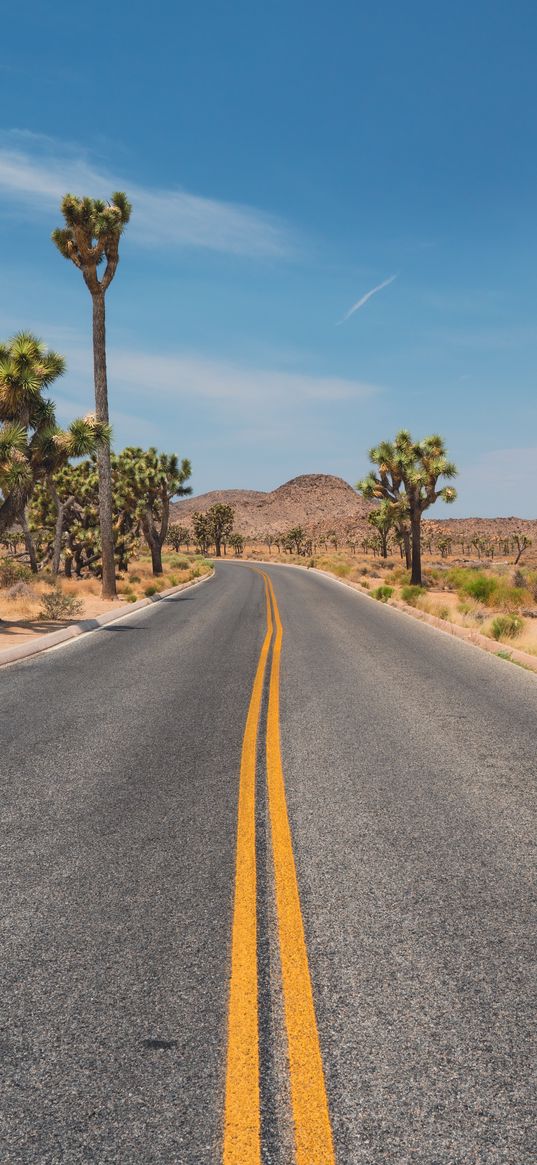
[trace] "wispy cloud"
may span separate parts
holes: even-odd
[[[352,315],[366,304],[370,298],[394,282],[398,275],[394,274],[367,292],[354,304],[352,306],[338,323],[338,326],[347,321]]]
[[[282,369],[269,369],[243,365],[226,359],[207,358],[197,353],[156,354],[141,350],[111,347],[108,358],[110,384],[127,391],[130,399],[156,393],[169,398],[217,402],[255,409],[268,404],[271,409],[311,401],[336,401],[366,399],[380,391],[378,387],[369,383],[342,377],[315,375]],[[91,359],[89,349],[78,346],[64,345],[68,373],[91,380]]]
[[[139,245],[200,247],[216,251],[254,257],[283,257],[294,249],[286,227],[274,217],[249,206],[212,199],[177,188],[161,189],[137,184],[126,176],[97,165],[87,156],[73,147],[66,147],[49,138],[23,131],[12,131],[0,135],[0,201],[11,213],[58,214],[60,199],[66,191],[106,198],[116,189],[126,189],[135,209],[128,236]]]

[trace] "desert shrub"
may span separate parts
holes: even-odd
[[[309,559],[307,564],[307,568],[310,569],[314,568],[316,565],[316,561],[313,557]]]
[[[347,577],[351,570],[351,565],[346,563],[336,563],[333,567],[333,573],[337,576],[342,578]]]
[[[137,575],[130,575],[129,578],[129,583],[132,584],[139,584],[141,581],[141,577]]]
[[[149,584],[151,585],[146,586],[144,590],[144,595],[147,597],[151,597],[158,593],[159,589],[157,585],[153,584]]]
[[[19,582],[26,582],[30,580],[31,576],[31,572],[28,567],[9,558],[0,559],[0,588],[11,587]]]
[[[437,617],[443,620],[448,620],[450,612],[449,607],[441,605],[435,608],[433,612]]]
[[[34,593],[28,583],[22,580],[19,580],[6,590],[5,597],[10,600],[29,599],[34,598]]]
[[[366,580],[365,579],[361,581],[361,585],[364,589],[369,590],[370,588],[370,583]]]
[[[125,600],[130,603],[133,603],[137,601],[137,597],[135,593],[134,592],[130,592],[125,594]]]
[[[492,621],[490,632],[491,636],[496,640],[517,638],[521,633],[524,625],[524,621],[519,615],[511,613],[499,615]]]
[[[527,600],[528,594],[526,588],[511,586],[504,580],[499,580],[498,585],[493,595],[493,605],[508,612],[514,608],[518,609],[524,606]]]
[[[178,555],[170,555],[168,561],[170,566],[175,569],[182,570],[186,570],[190,566],[190,562],[186,557]]]
[[[402,587],[401,594],[403,601],[412,606],[416,606],[418,598],[425,593],[425,588],[418,585],[406,585]]]
[[[174,587],[179,585],[179,581],[176,575],[170,575],[169,578],[169,583],[170,587]]]
[[[43,596],[39,613],[38,618],[42,620],[58,620],[72,617],[81,613],[83,609],[83,604],[81,600],[70,594],[64,594],[59,587],[56,587],[47,594]]]
[[[499,586],[498,578],[475,569],[455,568],[447,573],[447,580],[459,594],[467,595],[472,598],[485,604],[490,604]]]
[[[379,586],[371,592],[373,597],[379,601],[386,603],[393,594],[394,588],[386,585]]]
[[[403,567],[396,567],[393,571],[393,580],[403,585],[410,583],[410,579],[411,575],[409,570]]]
[[[193,579],[200,577],[202,573],[202,572],[199,566],[196,566],[191,569],[190,574],[190,578]]]

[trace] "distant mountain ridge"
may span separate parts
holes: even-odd
[[[218,502],[231,505],[235,511],[235,529],[247,537],[278,534],[300,524],[310,536],[318,536],[334,531],[341,540],[347,537],[363,537],[372,531],[366,520],[375,504],[364,500],[343,478],[326,474],[306,474],[293,478],[270,492],[234,489],[213,491],[173,503],[171,509],[171,522],[189,526],[194,511],[205,512],[210,506]],[[488,519],[478,518],[448,518],[449,507],[439,506],[428,511],[430,518],[424,519],[424,533],[429,528],[436,534],[442,533],[455,538],[461,534],[468,539],[479,536],[489,537],[507,536],[517,530],[525,532],[537,544],[537,520],[521,519],[514,517]],[[436,516],[439,509],[447,516],[440,518]]]

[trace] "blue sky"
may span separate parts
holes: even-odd
[[[115,444],[154,444],[192,459],[194,491],[228,487],[269,489],[302,472],[329,472],[353,482],[367,470],[367,448],[405,425],[418,435],[440,430],[460,469],[458,502],[436,516],[513,514],[534,517],[537,511],[537,266],[537,8],[525,0],[453,0],[448,4],[383,0],[374,5],[277,0],[179,5],[170,2],[109,5],[90,26],[84,6],[30,2],[9,9],[1,58],[0,209],[3,278],[0,283],[0,335],[29,328],[67,356],[68,372],[55,393],[62,422],[92,407],[90,299],[80,277],[49,242],[63,191],[106,196],[119,187],[128,191],[134,206],[116,278],[108,294],[109,380]],[[395,274],[396,278],[340,324],[352,304]]]

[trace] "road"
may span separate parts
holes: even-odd
[[[211,581],[43,655],[0,669],[2,729],[2,891],[0,1159],[12,1165],[91,1162],[151,1165],[380,1165],[528,1165],[537,1158],[532,1036],[535,1016],[534,871],[537,680],[533,675],[427,627],[315,573],[279,567],[263,568],[269,581],[246,563],[221,563]]]

